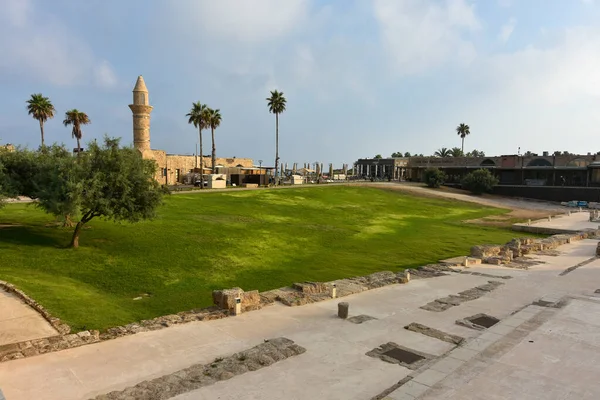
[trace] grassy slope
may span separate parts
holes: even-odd
[[[14,283],[76,329],[100,329],[211,304],[211,290],[236,286],[246,289],[266,290],[305,280],[323,281],[426,264],[448,257],[467,254],[471,245],[485,243],[504,243],[514,235],[511,231],[466,225],[460,221],[506,211],[452,201],[413,197],[395,192],[359,187],[317,187],[315,188],[178,195],[168,198],[157,219],[134,225],[93,220],[82,234],[80,248],[76,250],[62,248],[69,242],[71,230],[47,226],[54,219],[29,205],[9,205],[0,212],[0,224],[22,224],[21,226],[0,228],[0,279]],[[152,296],[136,301],[131,300],[144,292]]]

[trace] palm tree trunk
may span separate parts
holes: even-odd
[[[462,145],[461,150],[464,155],[464,137],[465,136],[461,137],[462,141]]]
[[[211,127],[212,143],[212,152],[211,156],[212,168],[212,173],[215,174],[216,153],[215,139],[214,132],[214,127]]]
[[[39,121],[41,133],[41,143],[42,149],[44,146],[44,134],[43,121],[40,119]]]
[[[277,186],[278,182],[278,174],[279,156],[278,147],[279,143],[278,132],[278,113],[276,113],[276,148],[275,167],[275,183]]]
[[[202,138],[201,127],[199,127],[199,144],[200,164],[200,182],[201,180],[200,187],[202,189],[204,189],[204,178],[203,169],[204,165],[203,160],[203,147]]]
[[[77,139],[77,155],[79,158],[81,151],[80,143],[80,139],[78,136]]]

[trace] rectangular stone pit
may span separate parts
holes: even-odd
[[[386,362],[399,365],[412,370],[416,370],[420,368],[431,360],[436,358],[435,356],[404,347],[392,342],[381,345],[381,346],[366,353],[367,356],[378,358]]]

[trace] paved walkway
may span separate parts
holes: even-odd
[[[38,313],[15,296],[0,289],[0,346],[23,341],[37,339],[57,335],[57,331]]]
[[[587,229],[598,229],[600,226],[600,222],[590,222],[589,219],[590,214],[586,209],[581,212],[577,212],[573,211],[570,216],[566,214],[551,218],[551,220],[543,220],[534,221],[529,225],[526,223],[519,223],[514,225],[526,227],[529,226],[536,228],[544,228],[575,232]]]
[[[178,399],[279,399],[283,397],[291,399],[371,399],[413,371],[369,357],[365,353],[388,341],[436,356],[442,356],[454,347],[449,344],[402,328],[413,321],[466,338],[476,338],[482,332],[456,325],[455,321],[481,312],[502,319],[543,296],[588,295],[600,287],[600,260],[594,261],[563,276],[558,276],[562,271],[593,257],[598,241],[586,240],[561,247],[562,255],[557,257],[539,256],[539,260],[546,262],[527,271],[482,265],[468,270],[500,275],[512,275],[513,279],[502,281],[504,285],[480,298],[442,312],[430,312],[419,308],[430,301],[484,284],[491,279],[473,275],[455,274],[437,278],[411,281],[408,285],[395,285],[343,298],[350,303],[350,315],[364,314],[377,318],[359,325],[335,318],[338,299],[294,308],[277,305],[239,316],[215,321],[191,323],[157,331],[142,333],[101,343],[0,364],[0,386],[8,400],[43,399],[85,399],[114,390],[120,390],[145,380],[168,374],[197,363],[208,363],[220,356],[225,356],[261,343],[264,339],[283,336],[306,348],[307,352],[254,372],[250,372],[178,397]]]

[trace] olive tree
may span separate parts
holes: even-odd
[[[96,217],[103,218],[117,222],[123,221],[133,223],[154,217],[157,208],[161,203],[164,191],[153,178],[156,167],[154,160],[145,160],[138,151],[130,147],[119,147],[119,140],[106,137],[101,145],[94,142],[89,143],[87,152],[83,153],[78,157],[73,157],[55,162],[54,166],[46,175],[47,181],[43,189],[38,192],[38,205],[47,212],[58,215],[66,210],[78,211],[78,219],[72,237],[70,246],[75,248],[79,247],[79,239],[83,226]]]

